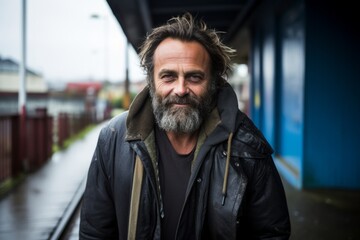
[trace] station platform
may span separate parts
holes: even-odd
[[[69,210],[76,201],[85,185],[85,179],[96,144],[99,133],[103,124],[99,124],[82,139],[74,143],[65,150],[55,153],[49,161],[40,169],[35,172],[28,175],[23,182],[0,200],[0,239],[5,240],[33,240],[52,239],[59,226],[69,213]]]
[[[17,188],[0,200],[0,239],[12,240],[23,239],[31,240],[52,239],[59,226],[76,198],[81,193],[84,186],[85,177],[96,145],[98,135],[103,124],[96,126],[84,139],[78,141],[65,150],[55,154],[45,166],[27,177]],[[341,239],[348,240],[360,240],[360,230],[359,226],[360,212],[360,191],[350,190],[297,190],[283,180],[287,197],[292,227],[291,240],[337,240]],[[68,239],[77,239],[79,215],[77,213],[73,230]]]

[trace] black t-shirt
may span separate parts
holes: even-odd
[[[169,240],[173,240],[175,237],[176,229],[184,202],[188,182],[191,172],[191,165],[194,155],[194,150],[190,153],[185,155],[179,154],[173,148],[165,132],[157,127],[156,126],[155,134],[157,146],[159,168],[160,182],[162,197],[164,208],[164,217],[162,220],[162,239]]]

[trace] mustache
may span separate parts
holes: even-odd
[[[188,95],[181,97],[180,97],[176,95],[172,95],[163,99],[163,102],[165,106],[168,106],[174,104],[188,104],[192,106],[198,106],[200,103],[199,99],[198,99],[195,97]]]

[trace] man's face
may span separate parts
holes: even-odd
[[[210,60],[209,55],[203,46],[195,41],[187,42],[171,38],[167,38],[159,44],[154,54],[154,89],[151,89],[153,99],[152,101],[155,117],[160,128],[169,131],[184,133],[190,133],[196,131],[200,126],[203,120],[211,109],[211,104],[214,92],[211,82],[210,69]]]

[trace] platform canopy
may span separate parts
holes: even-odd
[[[202,19],[207,22],[208,26],[224,33],[221,37],[225,43],[230,44],[237,37],[241,34],[242,38],[241,48],[248,48],[247,44],[246,34],[242,33],[241,30],[245,22],[259,1],[260,0],[107,0],[108,3],[129,41],[137,52],[148,31],[155,27],[163,24],[170,18],[184,13],[189,12],[198,18]]]

